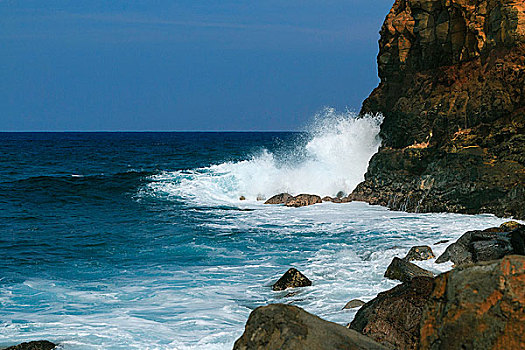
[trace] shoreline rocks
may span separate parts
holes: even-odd
[[[280,291],[285,290],[289,288],[293,288],[311,286],[312,282],[308,278],[295,268],[290,268],[277,282],[272,285],[272,290],[276,291]]]
[[[54,349],[57,345],[51,342],[44,340],[38,340],[40,341],[36,341],[24,342],[20,344],[13,346],[8,347],[3,350],[50,350]]]
[[[407,254],[403,259],[403,260],[410,261],[422,261],[430,259],[435,258],[435,256],[432,250],[429,246],[415,246],[411,248]]]
[[[348,329],[342,326],[322,319],[295,306],[280,304],[273,304],[263,307],[259,307],[252,311],[246,324],[244,333],[234,344],[233,350],[253,350],[257,349],[274,350],[300,350],[304,349],[317,350],[337,350],[341,349],[370,350],[383,350],[388,348],[354,330]]]
[[[395,280],[398,280],[402,282],[408,282],[416,277],[434,277],[433,273],[403,259],[398,258],[394,257],[391,263],[388,267],[384,275],[384,277]]]

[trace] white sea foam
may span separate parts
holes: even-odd
[[[265,149],[247,160],[238,162],[228,162],[203,168],[184,171],[166,172],[152,177],[152,182],[148,187],[159,195],[175,196],[187,200],[197,200],[201,203],[216,205],[222,203],[237,203],[242,195],[249,201],[255,201],[259,198],[267,198],[278,193],[285,192],[292,194],[309,193],[334,196],[340,191],[350,193],[358,183],[362,181],[369,161],[380,145],[379,130],[382,120],[382,116],[367,116],[359,118],[351,112],[339,113],[332,109],[327,109],[317,117],[308,132],[308,140],[305,144],[301,142],[283,161]]]

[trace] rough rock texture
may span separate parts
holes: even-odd
[[[274,196],[273,196],[266,201],[265,202],[264,204],[284,204],[293,197],[293,196],[287,193],[282,193]]]
[[[435,257],[435,256],[432,250],[429,246],[413,246],[409,251],[405,257],[404,260],[409,261],[414,261],[416,260],[421,261],[431,259]]]
[[[285,204],[288,207],[299,207],[311,205],[319,203],[322,203],[322,200],[320,196],[308,194],[300,194],[288,200]]]
[[[525,226],[510,226],[505,223],[499,227],[495,227],[479,231],[469,231],[462,235],[456,242],[449,245],[443,254],[438,257],[436,263],[443,263],[450,260],[457,266],[466,264],[499,259],[506,255],[515,254],[524,254]],[[507,231],[513,227],[517,227],[512,231]]]
[[[26,342],[13,346],[4,349],[7,350],[50,350],[55,349],[56,345],[48,341],[44,340],[39,340],[41,341],[36,341]]]
[[[361,349],[365,350],[382,349],[388,349],[373,340],[357,332],[331,322],[326,321],[295,306],[279,304],[275,304],[257,308],[250,314],[243,335],[235,342],[234,350],[250,350],[254,349],[277,350],[300,350],[307,349],[312,350]]]
[[[384,275],[384,277],[391,279],[398,280],[402,282],[407,282],[416,277],[421,276],[428,277],[432,277],[435,275],[433,273],[405,260],[395,257],[394,257],[391,263],[388,267]]]
[[[419,343],[420,329],[420,323],[424,308],[428,301],[433,289],[433,278],[425,277],[416,277],[409,282],[401,284],[388,291],[381,293],[374,299],[362,306],[351,323],[350,328],[358,331],[385,345],[399,349],[416,349]]]
[[[294,268],[290,268],[271,288],[275,291],[279,291],[284,290],[288,288],[292,288],[310,286],[313,284],[306,276],[304,276],[301,272]]]
[[[380,132],[384,142],[378,153],[371,159],[365,179],[353,192],[352,199],[388,206],[392,209],[423,212],[442,211],[469,213],[491,212],[499,216],[525,217],[525,2],[520,0],[396,0],[382,27],[378,60],[380,84],[363,104],[362,113],[382,113],[385,118]]]
[[[455,269],[436,278],[434,290],[422,317],[421,328],[420,349],[444,349],[448,350],[461,349],[475,349],[479,350],[492,349],[525,349],[525,256],[509,255],[500,260],[481,263],[471,266]]]

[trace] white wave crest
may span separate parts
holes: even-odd
[[[172,196],[188,200],[196,200],[200,203],[238,203],[241,196],[245,197],[247,202],[253,202],[259,199],[268,198],[278,193],[287,192],[294,195],[301,193],[310,193],[322,196],[334,196],[340,191],[350,193],[363,179],[370,159],[380,146],[381,141],[378,135],[383,117],[368,115],[359,118],[352,112],[338,113],[333,109],[326,109],[317,116],[308,133],[308,142],[296,146],[294,151],[285,157],[286,161],[281,161],[271,153],[265,150],[247,160],[238,162],[228,162],[203,168],[184,171],[166,172],[152,177],[152,182],[147,186],[157,195]]]

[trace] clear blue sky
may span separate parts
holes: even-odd
[[[95,0],[0,0],[0,131],[131,130],[298,130],[317,112],[326,106],[359,110],[362,101],[378,83],[376,65],[378,31],[394,0],[286,0],[276,1],[120,0],[105,1]]]

